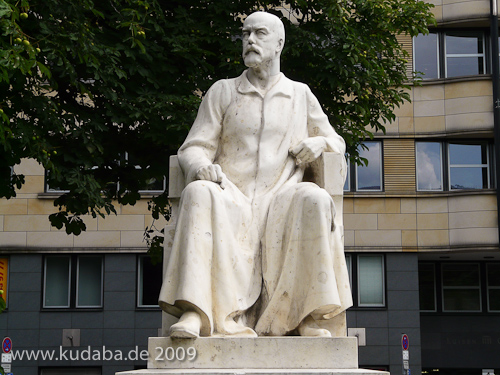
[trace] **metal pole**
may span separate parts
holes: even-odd
[[[492,59],[492,77],[494,124],[494,134],[495,166],[497,206],[497,214],[498,222],[497,226],[500,240],[500,94],[500,71],[499,67],[498,20],[497,0],[490,0],[490,13],[491,18],[490,25]]]

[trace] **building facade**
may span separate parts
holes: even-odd
[[[385,367],[395,374],[403,370],[401,336],[406,333],[409,339],[409,366],[411,373],[438,374],[475,374],[500,372],[500,300],[499,295],[500,265],[499,261],[496,177],[494,134],[493,64],[498,62],[498,56],[492,56],[492,46],[499,43],[492,38],[490,1],[433,0],[437,24],[428,35],[421,35],[416,38],[401,37],[401,42],[410,54],[408,69],[424,73],[421,85],[410,90],[411,101],[396,110],[397,120],[386,125],[386,134],[377,134],[365,156],[371,161],[366,168],[352,167],[350,183],[345,190],[345,240],[347,255],[357,262],[358,273],[353,283],[359,302],[372,300],[367,304],[362,303],[348,312],[348,327],[366,327],[366,347],[360,347],[360,364]],[[362,278],[365,267],[378,275],[378,287],[374,295],[374,283]]]
[[[480,374],[486,369],[500,374],[500,260],[497,211],[496,166],[494,151],[494,106],[492,69],[494,60],[490,27],[490,2],[486,0],[432,0],[437,23],[428,36],[399,39],[412,55],[407,68],[425,73],[421,85],[410,90],[411,102],[396,109],[397,119],[366,144],[370,149],[361,153],[370,161],[367,167],[350,166],[344,201],[345,244],[355,305],[347,312],[348,333],[360,337],[359,357],[360,367],[389,370],[393,374],[401,374],[407,361],[411,374]],[[52,201],[59,192],[46,186],[44,169],[32,160],[25,160],[15,169],[26,176],[26,183],[13,200],[0,200],[0,277],[8,307],[0,316],[0,337],[10,337],[14,351],[25,354],[11,362],[11,372],[25,375],[78,374],[113,374],[118,371],[145,367],[144,352],[148,336],[156,336],[161,326],[161,313],[155,302],[161,280],[161,267],[149,264],[142,232],[152,222],[147,207],[149,191],[136,206],[117,206],[117,215],[101,219],[85,218],[87,230],[77,237],[51,227],[47,216],[56,211]],[[403,360],[402,335],[409,339],[409,359]]]

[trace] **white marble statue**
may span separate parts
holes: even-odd
[[[187,183],[182,194],[175,235],[159,302],[163,310],[181,319],[169,329],[171,337],[184,338],[203,336],[243,336],[299,334],[305,336],[331,336],[330,332],[316,325],[317,320],[330,319],[350,307],[352,300],[343,249],[333,241],[335,207],[332,199],[325,190],[310,182],[302,182],[305,167],[326,151],[345,155],[345,141],[334,131],[316,98],[307,85],[289,80],[280,71],[280,57],[285,37],[283,23],[275,16],[261,11],[247,17],[243,26],[243,60],[248,69],[237,78],[220,80],[212,86],[202,101],[195,123],[177,155]]]

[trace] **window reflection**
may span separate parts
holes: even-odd
[[[414,71],[424,73],[423,79],[429,79],[475,75],[486,74],[486,66],[485,39],[482,32],[460,31],[437,31],[431,32],[427,35],[419,35],[413,39],[413,47]],[[444,68],[441,67],[441,63],[444,63]]]
[[[451,77],[482,74],[485,74],[484,46],[483,37],[480,33],[471,34],[457,33],[447,33],[445,37],[446,59],[446,76]]]
[[[489,188],[488,163],[487,144],[469,144],[449,143],[449,163],[450,185],[450,189],[482,189]]]
[[[424,73],[424,79],[428,79],[439,78],[438,47],[438,33],[430,33],[427,35],[420,35],[414,39],[414,65],[415,71]]]
[[[417,174],[417,186],[418,190],[443,190],[442,173],[442,158],[441,143],[437,142],[416,142]]]
[[[369,149],[364,149],[360,148],[359,153],[360,157],[368,160],[368,164],[366,165],[356,167],[357,186],[357,190],[374,190],[378,191],[382,190],[381,155],[381,142],[370,141],[363,144]]]
[[[445,189],[449,190],[472,189],[487,189],[491,187],[490,181],[489,148],[487,142],[477,142],[469,141],[468,143],[454,142],[437,142],[416,142],[416,169],[417,191],[441,191]],[[443,150],[446,150],[447,157],[443,160]],[[446,183],[445,181],[444,171],[446,171]],[[443,167],[446,161],[446,168]]]

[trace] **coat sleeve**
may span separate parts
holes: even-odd
[[[320,136],[325,138],[326,144],[326,148],[323,152],[333,152],[345,156],[346,146],[344,139],[339,135],[338,135],[329,122],[327,115],[323,111],[318,100],[311,91],[309,87],[306,88],[307,106],[308,106],[307,111],[308,114],[307,119],[308,137]],[[342,169],[344,173],[342,177],[345,183],[347,167],[346,158],[342,157]]]
[[[197,172],[201,167],[212,164],[216,156],[219,144],[225,110],[230,101],[231,95],[227,81],[222,80],[215,83],[209,90],[203,99],[198,111],[195,121],[185,141],[178,151],[178,159],[186,180],[186,184],[194,180]]]
[[[308,114],[307,123],[309,137],[321,136],[325,138],[327,146],[324,152],[332,152],[344,155],[346,148],[344,139],[338,135],[329,122],[327,115],[323,111],[318,100],[307,86],[306,91],[308,109],[307,107]]]

